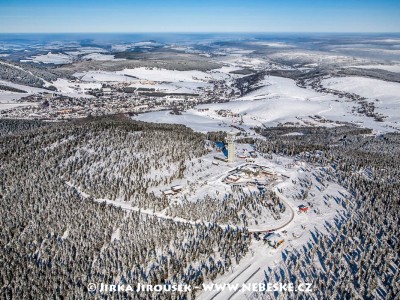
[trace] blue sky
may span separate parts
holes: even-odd
[[[67,1],[51,0],[24,0],[14,1],[0,0],[0,32],[6,33],[25,32],[23,33],[43,32],[47,33],[60,32],[64,33],[69,32],[400,32],[400,0],[386,0],[376,1],[366,0],[311,0],[241,0],[211,0],[187,1],[175,0],[171,1],[151,0],[144,1],[138,0],[71,0]]]

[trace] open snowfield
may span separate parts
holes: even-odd
[[[1,99],[1,93],[0,96],[0,111],[22,106],[37,105],[33,103],[24,102],[18,103],[11,101],[6,101]]]
[[[49,52],[46,54],[37,55],[21,59],[21,62],[30,62],[46,64],[53,64],[58,65],[65,64],[69,64],[75,61],[84,60],[102,61],[121,60],[126,60],[124,59],[115,59],[115,56],[107,51],[101,48],[91,47],[83,47],[76,50],[70,51],[66,51],[62,53],[52,53],[60,47],[48,47]]]
[[[3,80],[0,80],[0,85],[3,85],[11,87],[22,90],[27,92],[27,93],[23,95],[27,95],[42,92],[47,92],[49,91],[44,89],[18,84]],[[3,92],[7,93],[11,93],[13,92],[4,91],[0,91]]]
[[[271,99],[275,97],[284,98],[290,98],[299,100],[303,100],[320,99],[322,95],[312,90],[300,88],[295,84],[294,80],[287,78],[271,76],[268,76],[260,83],[264,86],[236,100],[249,100],[266,99]]]
[[[99,53],[104,53],[105,51],[104,49],[96,47],[79,47],[79,48],[73,51],[66,51],[65,53],[76,56],[84,54]]]
[[[399,99],[396,95],[400,95],[400,84],[371,79],[354,77],[328,79],[322,82],[326,87],[356,93],[362,96],[369,96],[374,101],[378,111],[390,117],[383,122],[376,122],[373,118],[351,112],[357,104],[329,94],[323,94],[310,89],[299,88],[292,79],[269,76],[262,81],[264,86],[242,97],[229,102],[200,105],[193,109],[188,110],[183,117],[171,115],[166,112],[161,113],[155,112],[142,114],[134,118],[139,120],[163,123],[177,123],[186,125],[192,129],[204,132],[208,130],[211,123],[214,127],[221,123],[229,125],[233,123],[237,126],[242,117],[244,126],[274,126],[288,122],[297,123],[301,125],[335,126],[339,123],[350,123],[370,128],[377,131],[384,132],[400,129],[399,122],[400,114],[398,109]],[[234,114],[239,114],[240,117],[224,116],[218,112],[222,110],[229,111]],[[316,115],[323,117],[322,121],[311,118]],[[376,97],[380,101],[375,101]]]
[[[103,54],[99,53],[92,53],[82,56],[82,59],[85,60],[103,61],[115,60],[114,59],[114,55]]]
[[[170,70],[154,68],[150,68],[140,67],[141,68],[127,69],[117,72],[117,74],[127,75],[137,77],[138,79],[142,79],[154,81],[177,82],[181,81],[188,82],[192,82],[207,81],[212,79],[210,75],[204,72],[200,71],[186,71]]]
[[[387,71],[391,72],[400,73],[400,66],[399,64],[389,65],[376,64],[374,64],[369,65],[362,65],[348,66],[353,68],[368,69],[378,69]]]
[[[212,86],[211,84],[204,82],[184,82],[160,83],[151,82],[144,80],[139,80],[129,85],[130,87],[139,88],[143,88],[154,89],[157,91],[167,93],[181,93],[196,94],[200,92],[200,90],[207,88],[211,88]]]
[[[34,56],[25,60],[20,60],[23,62],[27,62],[31,61],[36,63],[53,64],[65,64],[72,63],[73,59],[71,56],[61,53],[56,53],[48,52],[47,54]]]
[[[62,94],[73,97],[84,97],[89,98],[93,96],[91,96],[86,94],[87,90],[90,89],[99,89],[102,87],[101,83],[91,82],[81,82],[79,83],[71,82],[65,79],[58,78],[57,80],[53,82],[53,84],[60,92]]]
[[[87,71],[89,72],[76,73],[75,72],[74,77],[76,77],[83,81],[92,82],[133,82],[137,81],[137,79],[121,74],[113,73],[115,72],[99,71]]]
[[[248,44],[251,44],[263,46],[277,48],[291,48],[294,46],[284,42],[267,42],[260,41],[256,42],[252,42]]]
[[[332,78],[326,79],[322,81],[323,85],[330,88],[357,94],[367,98],[373,98],[388,99],[399,98],[400,92],[400,83],[391,82],[375,79],[360,77],[340,77],[336,78]]]
[[[117,52],[121,52],[126,51],[130,49],[140,47],[140,48],[149,49],[156,47],[163,46],[160,43],[151,41],[143,41],[139,42],[129,43],[118,44],[112,45],[112,50]]]
[[[8,81],[0,80],[0,85],[8,86],[11,87],[25,91],[27,92],[25,93],[21,93],[9,91],[6,91],[0,90],[0,110],[3,110],[17,107],[22,106],[34,105],[34,103],[24,102],[16,102],[16,100],[18,100],[24,97],[37,93],[44,92],[48,92],[48,91],[44,89],[27,86],[22,85],[9,82]]]
[[[342,65],[358,63],[365,63],[369,61],[361,58],[355,58],[350,56],[342,55],[338,53],[332,52],[312,51],[297,50],[285,52],[278,52],[273,54],[269,56],[273,61],[278,61],[283,60],[287,62],[300,63],[315,63],[319,65],[327,65],[338,64]]]
[[[203,116],[195,113],[191,110],[190,112],[183,112],[182,115],[174,115],[169,112],[171,111],[160,111],[149,113],[140,114],[139,116],[135,117],[135,119],[148,122],[163,123],[169,123],[186,125],[196,131],[203,132],[205,133],[209,131],[221,131],[219,130],[228,131],[230,123],[224,122],[226,121],[211,118],[207,116]]]
[[[192,92],[194,88],[212,86],[208,82],[213,79],[225,79],[230,76],[224,73],[230,70],[235,70],[235,68],[221,69],[213,70],[210,74],[200,71],[182,71],[140,67],[142,68],[128,69],[116,72],[98,71],[92,71],[77,73],[73,75],[83,81],[95,82],[133,82],[132,87],[141,87],[165,89],[172,91],[180,88],[179,93]],[[155,86],[155,82],[162,83]],[[187,91],[183,90],[188,87]],[[153,86],[149,86],[150,82]],[[173,82],[173,86],[169,84]]]
[[[348,92],[357,94],[366,98],[370,101],[374,103],[377,111],[388,117],[386,122],[392,122],[398,124],[400,121],[400,112],[399,108],[400,102],[400,83],[390,82],[374,79],[359,77],[340,77],[338,78],[330,78],[322,81],[323,85],[329,88]]]
[[[26,93],[19,93],[7,91],[0,91],[0,110],[2,110],[16,107],[20,106],[24,106],[25,105],[21,103],[17,103],[16,100],[18,100],[30,94]]]

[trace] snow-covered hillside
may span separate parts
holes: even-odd
[[[158,81],[175,82],[179,81],[192,82],[205,81],[211,79],[211,78],[207,73],[199,71],[185,71],[169,70],[153,68],[148,68],[142,67],[140,68],[130,69],[126,69],[122,71],[117,72],[117,74],[120,74],[132,76],[142,79],[154,81]]]
[[[268,76],[261,83],[262,87],[230,102],[199,105],[194,109],[188,110],[184,117],[180,116],[172,116],[166,112],[161,113],[157,112],[139,115],[136,119],[164,123],[175,123],[184,124],[196,130],[207,131],[208,128],[201,128],[202,124],[213,124],[218,127],[222,124],[240,124],[250,126],[272,126],[289,122],[301,125],[336,126],[341,123],[350,123],[359,125],[379,131],[392,131],[400,127],[398,123],[400,117],[398,108],[400,91],[400,84],[387,82],[379,80],[356,77],[332,78],[321,81],[324,86],[342,91],[354,93],[372,99],[380,112],[389,117],[383,122],[377,122],[372,118],[352,112],[358,104],[331,94],[322,93],[297,86],[294,80],[286,78]]]
[[[358,77],[341,77],[337,78],[331,78],[323,80],[322,84],[326,87],[333,89],[356,94],[366,98],[373,103],[377,111],[388,118],[384,122],[399,124],[400,120],[400,83],[386,81],[368,78]]]

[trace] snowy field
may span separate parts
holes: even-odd
[[[330,88],[357,94],[364,97],[369,98],[390,99],[399,98],[400,92],[400,83],[390,82],[375,79],[360,77],[340,77],[336,78],[332,78],[326,79],[322,81],[323,85]]]
[[[85,82],[130,83],[129,87],[136,88],[141,88],[154,89],[155,91],[167,93],[178,93],[197,94],[206,89],[210,89],[214,86],[208,81],[215,80],[225,80],[229,82],[230,78],[243,76],[242,75],[230,74],[228,73],[232,71],[238,70],[241,68],[225,66],[219,69],[212,70],[207,72],[197,71],[183,71],[154,68],[143,68],[125,69],[121,71],[114,72],[100,71],[92,71],[75,73],[74,76]]]
[[[48,92],[48,91],[44,89],[27,86],[12,83],[7,81],[1,80],[0,81],[0,85],[2,85],[12,87],[21,90],[26,91],[26,93],[21,93],[9,91],[0,90],[0,110],[4,110],[21,106],[36,105],[32,103],[18,102],[17,101],[17,100],[30,95],[41,92]]]
[[[264,86],[242,97],[229,102],[200,105],[193,109],[187,111],[184,118],[179,116],[174,116],[165,112],[161,113],[155,112],[141,114],[135,118],[139,120],[166,123],[177,123],[186,125],[197,131],[208,131],[205,128],[201,130],[202,124],[213,123],[213,127],[219,124],[238,125],[241,118],[244,126],[274,126],[289,122],[301,125],[336,126],[341,123],[349,123],[370,128],[377,131],[384,132],[400,129],[399,122],[400,113],[398,109],[400,90],[400,84],[371,79],[356,77],[327,79],[322,82],[324,86],[334,89],[351,92],[370,98],[374,101],[378,111],[389,117],[383,122],[377,122],[372,118],[352,112],[357,104],[329,94],[323,94],[310,89],[299,88],[292,79],[268,76],[261,82]],[[223,116],[217,112],[227,110],[241,117]],[[322,117],[322,121],[311,117],[316,115]],[[191,119],[188,115],[192,115]]]
[[[192,109],[190,112],[184,112],[180,115],[174,115],[169,112],[171,111],[158,111],[151,113],[147,113],[141,114],[134,119],[148,122],[163,123],[180,124],[185,125],[191,128],[196,131],[205,133],[209,131],[213,131],[228,130],[230,124],[218,119],[214,119],[204,116],[192,113]]]
[[[125,69],[121,71],[114,72],[100,71],[91,71],[75,73],[74,76],[84,81],[113,82],[135,82],[142,80],[153,82],[164,82],[177,84],[180,83],[196,83],[202,85],[213,79],[225,79],[234,75],[228,75],[229,72],[240,69],[241,68],[229,67],[225,67],[207,72],[197,71],[184,71],[139,67],[141,68]]]
[[[353,68],[368,69],[378,69],[387,71],[391,72],[400,73],[400,66],[399,64],[389,65],[378,64],[372,65],[362,65],[348,66]]]
[[[82,56],[82,60],[88,60],[101,61],[105,61],[114,60],[114,55],[110,55],[98,53],[92,53],[90,54],[89,54]]]
[[[184,71],[170,70],[154,68],[150,68],[140,67],[142,68],[126,69],[115,73],[119,74],[133,76],[139,79],[142,79],[154,81],[177,82],[181,81],[188,82],[192,82],[207,81],[212,79],[210,75],[204,72],[200,71]]]
[[[47,54],[34,56],[25,60],[21,60],[21,62],[31,62],[49,64],[65,64],[72,63],[74,59],[70,56],[62,53],[56,53],[48,52]]]
[[[87,72],[76,73],[75,72],[74,77],[79,78],[81,81],[92,82],[133,82],[137,80],[137,79],[120,74],[117,74],[113,72],[101,71],[89,71]]]
[[[377,111],[388,117],[385,121],[391,123],[399,124],[400,120],[400,111],[399,107],[400,103],[400,83],[390,82],[374,79],[359,77],[341,77],[337,78],[330,78],[322,81],[322,83],[325,87],[357,94],[368,99],[368,101],[374,102]]]
[[[74,51],[67,51],[60,53],[54,53],[50,51],[46,54],[37,55],[30,57],[21,60],[21,62],[30,62],[46,64],[52,64],[56,65],[69,64],[80,60],[84,61],[88,60],[99,61],[126,60],[124,59],[115,59],[114,55],[109,53],[103,49],[94,47],[83,47],[79,49]]]
[[[1,99],[1,93],[0,96],[0,111],[14,108],[22,106],[37,105],[32,103],[26,102],[22,102],[18,103],[11,101],[5,101]]]
[[[101,83],[93,82],[71,82],[65,79],[58,78],[57,80],[52,83],[57,89],[61,94],[73,97],[80,97],[91,98],[92,96],[86,94],[86,92],[90,89],[101,89],[102,85]]]

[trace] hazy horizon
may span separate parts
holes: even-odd
[[[311,1],[290,0],[283,2],[277,2],[254,0],[245,3],[237,0],[224,0],[216,1],[206,0],[201,2],[176,0],[168,1],[155,0],[145,1],[136,1],[118,0],[114,1],[96,0],[80,1],[76,0],[64,1],[35,0],[11,1],[0,4],[0,32],[5,33],[140,33],[181,32],[185,33],[206,32],[224,33],[269,32],[321,32],[344,33],[362,32],[367,33],[397,33],[400,29],[400,20],[398,16],[400,9],[400,2],[390,0],[378,1],[340,0],[333,2],[319,0]]]

